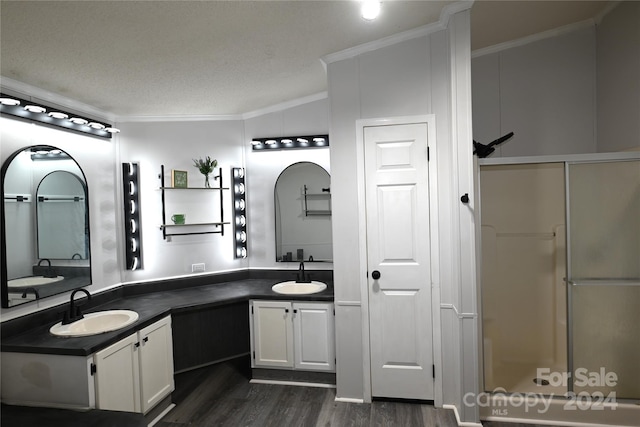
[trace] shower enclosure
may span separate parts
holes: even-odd
[[[616,155],[592,155],[519,159],[485,159],[480,161],[481,226],[481,303],[483,340],[484,390],[488,392],[529,393],[558,396],[590,396],[614,396],[617,401],[640,398],[640,293],[640,152]]]

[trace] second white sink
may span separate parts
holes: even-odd
[[[54,335],[66,337],[77,337],[95,335],[120,329],[129,325],[137,321],[139,316],[137,312],[129,310],[109,310],[93,313],[85,314],[83,318],[70,324],[62,325],[61,321],[50,328],[50,332]]]
[[[325,283],[316,281],[312,281],[308,283],[299,283],[295,281],[288,281],[276,284],[272,286],[272,290],[277,293],[282,294],[297,295],[301,295],[312,294],[320,292],[326,289],[327,285]]]
[[[8,288],[22,288],[42,285],[57,282],[62,280],[65,278],[62,276],[51,277],[37,276],[29,276],[16,279],[8,280]]]

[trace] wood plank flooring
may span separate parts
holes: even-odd
[[[335,402],[335,389],[249,383],[250,374],[249,359],[242,358],[183,373],[176,376],[176,389],[172,396],[176,407],[159,422],[155,427],[184,427],[235,426],[283,427],[287,426],[308,427],[423,427],[452,427],[457,425],[453,411],[435,408],[431,405],[390,401],[375,401],[370,404],[359,404]],[[492,422],[484,425],[488,427],[518,427],[518,424]]]

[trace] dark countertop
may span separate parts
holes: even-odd
[[[253,299],[263,299],[293,301],[333,301],[334,297],[332,283],[328,283],[327,289],[320,293],[308,295],[284,295],[273,292],[271,286],[283,280],[276,279],[246,279],[209,285],[173,290],[149,293],[121,298],[93,308],[85,313],[115,309],[126,309],[136,311],[140,318],[130,326],[111,332],[85,337],[58,337],[49,333],[49,329],[54,323],[39,326],[22,333],[2,339],[2,352],[35,353],[66,355],[87,356],[118,341],[134,332],[151,324],[165,316],[174,313],[195,310]]]

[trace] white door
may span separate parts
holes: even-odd
[[[279,301],[253,301],[251,307],[253,320],[252,325],[254,358],[253,367],[279,367],[290,368],[294,367],[293,335],[291,303]]]
[[[303,370],[326,371],[335,372],[334,320],[333,303],[293,302],[293,310],[295,353],[295,368]]]
[[[371,376],[372,397],[383,397],[434,400],[431,291],[429,189],[427,123],[364,127],[364,149],[366,184],[367,250],[370,327]]]
[[[140,412],[139,385],[138,334],[134,334],[94,354],[94,362],[96,366],[96,404],[98,409],[133,412]]]
[[[169,316],[139,331],[138,337],[140,344],[139,352],[140,356],[140,382],[141,412],[145,413],[161,401],[174,390],[173,359],[171,317]]]

